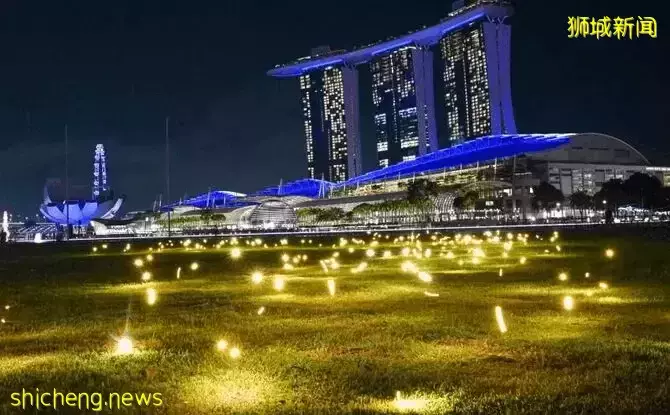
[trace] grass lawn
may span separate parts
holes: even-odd
[[[526,244],[515,235],[506,258],[504,231],[499,241],[480,232],[457,239],[454,233],[421,234],[413,242],[396,234],[350,236],[342,247],[338,237],[289,237],[286,246],[277,238],[265,238],[256,247],[249,244],[255,238],[238,238],[239,258],[234,257],[230,238],[194,238],[186,249],[177,239],[160,251],[157,243],[134,241],[125,253],[126,242],[71,244],[15,245],[2,248],[0,271],[0,379],[0,412],[19,412],[9,397],[20,390],[101,393],[161,393],[162,406],[124,406],[114,412],[196,414],[233,413],[470,413],[665,412],[670,405],[670,243],[637,236],[606,237],[593,233],[563,232],[552,242],[552,231],[530,232]],[[132,354],[117,354],[118,340],[125,332],[133,342]],[[502,334],[494,310],[500,305],[507,331]],[[563,308],[566,295],[575,302],[572,311]],[[265,276],[257,285],[251,279],[256,270]],[[155,291],[155,303],[147,304],[148,289]],[[152,273],[150,282],[141,282],[144,271]],[[228,342],[224,351],[217,349],[219,339]],[[283,253],[294,269],[284,269]],[[234,346],[241,352],[239,358],[230,357]],[[606,248],[613,249],[613,258],[605,257]],[[133,264],[139,257],[145,262],[141,268]]]

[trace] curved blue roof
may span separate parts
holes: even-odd
[[[274,186],[266,188],[256,193],[257,196],[298,196],[313,197],[313,198],[326,195],[334,185],[334,183],[322,180],[312,179],[302,179],[296,181],[284,183],[280,186]]]
[[[555,148],[568,143],[574,134],[535,134],[515,135],[495,135],[478,138],[449,148],[441,149],[409,161],[404,162],[363,174],[336,185],[337,186],[348,186],[364,184],[390,178],[399,178],[419,173],[423,173],[431,171],[488,161],[498,158],[505,158],[527,153],[542,151]]]
[[[181,205],[190,206],[201,208],[239,207],[248,205],[249,204],[238,200],[241,198],[245,197],[245,194],[227,191],[215,190],[198,195],[180,202],[164,206],[169,208]]]
[[[487,18],[500,19],[511,15],[512,11],[511,7],[485,3],[474,7],[462,9],[455,13],[450,17],[433,26],[390,40],[352,51],[301,60],[284,65],[280,65],[271,70],[267,74],[274,77],[295,77],[300,76],[308,72],[338,65],[358,65],[370,61],[379,55],[383,55],[408,46],[430,46],[435,44],[446,35],[462,28],[475,21]]]

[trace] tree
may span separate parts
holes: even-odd
[[[439,189],[438,185],[434,182],[426,179],[418,179],[410,183],[407,187],[407,199],[410,203],[414,204],[418,204],[419,202],[423,202],[433,197],[437,196]]]
[[[548,209],[563,201],[564,199],[562,192],[552,185],[544,181],[534,188],[534,194],[532,202],[534,209]]]
[[[623,184],[623,188],[627,196],[627,201],[633,204],[639,203],[641,209],[652,209],[659,206],[662,185],[660,181],[657,177],[642,173],[636,172],[627,179]]]
[[[621,205],[627,203],[629,198],[623,183],[622,179],[611,179],[603,184],[600,190],[595,194],[593,199],[595,206],[599,207],[601,206],[606,208],[613,206],[615,209]]]
[[[573,209],[579,210],[582,221],[584,220],[584,212],[593,206],[593,198],[583,191],[579,191],[574,193],[570,197],[570,204]]]

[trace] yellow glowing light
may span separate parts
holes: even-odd
[[[428,248],[424,252],[424,257],[428,258],[431,257],[432,253],[432,250]]]
[[[273,288],[277,291],[282,291],[285,287],[285,282],[284,278],[280,277],[275,277],[274,281],[273,282]]]
[[[292,261],[294,264],[298,264],[300,261],[300,256],[296,256],[294,257],[293,257]]]
[[[144,273],[143,271],[141,278],[143,281],[147,281],[151,280],[152,276],[152,274],[150,272],[146,271]]]
[[[4,309],[5,307],[5,310],[9,310],[10,309],[10,305],[5,305]]]
[[[303,260],[301,261],[306,261],[308,258],[309,257],[305,254],[303,254],[301,258]]]
[[[507,331],[507,327],[504,320],[503,316],[502,309],[500,306],[496,306],[495,309],[495,315],[499,329],[501,333],[506,333]]]
[[[281,260],[286,263],[290,261],[290,256],[288,254],[284,254],[281,256]]]
[[[194,262],[190,264],[190,269],[193,271],[195,271],[199,268],[199,264],[196,262]]]
[[[144,261],[142,259],[138,258],[133,261],[134,266],[138,267],[138,268],[143,266],[144,265]]]
[[[471,261],[473,265],[474,263],[475,265],[480,264],[481,261],[479,257],[473,257]]]
[[[558,252],[562,251],[561,250],[561,246],[560,245],[556,245],[556,247],[555,247]]]
[[[329,292],[330,295],[333,296],[335,295],[336,288],[335,281],[334,279],[328,279],[327,284]]]
[[[385,252],[384,250],[382,257],[386,259],[391,258],[392,256],[392,255],[391,251],[387,250]]]
[[[564,272],[562,272],[558,275],[558,279],[561,281],[567,281],[568,279],[568,274]]]
[[[364,271],[367,267],[368,266],[367,262],[362,262],[356,267],[352,269],[352,273],[358,273]]]
[[[459,267],[460,266],[463,266],[464,264],[464,262],[461,258],[458,262]]]
[[[607,248],[605,252],[605,256],[608,258],[613,258],[615,254],[614,250]]]
[[[409,256],[411,252],[410,248],[408,247],[404,247],[401,251],[401,255],[404,256]]]
[[[413,263],[410,261],[405,261],[401,264],[401,268],[403,272],[417,272],[418,270],[417,266]]]
[[[179,279],[180,279],[181,269],[181,267],[178,267],[177,272],[176,278]]]
[[[149,262],[153,261],[153,255],[151,254],[147,254],[146,256],[146,260]]]
[[[280,242],[281,245],[286,245],[288,244],[288,240],[286,239],[281,239]]]
[[[108,245],[106,244],[102,244],[102,249],[107,249],[108,247]]]
[[[336,261],[333,258],[332,260],[331,258],[330,263],[331,268],[335,270],[340,268],[340,264]]]
[[[348,250],[349,253],[352,253],[356,250],[352,247],[349,247]]]
[[[600,288],[604,290],[604,289],[608,289],[609,287],[609,285],[605,282],[600,282],[599,285]]]
[[[0,321],[0,323],[5,324],[6,322],[5,318],[1,318]]]
[[[233,359],[236,359],[240,357],[241,353],[240,349],[236,347],[232,347],[229,352],[229,356]]]
[[[133,342],[131,338],[125,335],[120,338],[117,341],[116,354],[119,355],[123,355],[132,354],[133,352]]]
[[[218,350],[222,352],[225,351],[228,347],[228,343],[226,340],[220,339],[216,344],[217,351]]]
[[[93,252],[97,252],[98,250],[98,248],[97,247],[93,247],[92,250]]]
[[[499,277],[502,277],[503,275],[503,270],[501,267],[499,270],[498,276],[499,274]]]
[[[236,247],[231,250],[230,253],[231,258],[236,259],[241,257],[242,253],[241,249]]]
[[[509,255],[508,252],[507,253],[506,251],[502,253],[502,257],[504,258],[508,258]]]
[[[424,291],[424,295],[430,297],[439,297],[439,294],[438,293],[434,293],[426,291]]]
[[[590,278],[590,272],[586,272],[585,274],[585,278]]]
[[[519,261],[522,265],[526,263],[527,261],[526,257],[521,257]]]
[[[260,315],[262,315],[265,311],[266,310],[264,306],[262,306],[257,310],[257,314]]]
[[[251,276],[251,279],[254,284],[259,284],[263,281],[264,277],[262,273],[258,272],[253,272]]]
[[[427,400],[423,399],[403,399],[399,390],[396,393],[396,397],[394,401],[395,405],[398,410],[405,411],[418,411],[424,409],[427,405]]]
[[[506,251],[510,251],[512,248],[512,242],[510,241],[506,241],[503,245],[504,250]]]
[[[148,305],[153,305],[156,303],[157,297],[157,293],[155,289],[153,288],[148,288],[146,291],[146,301]]]
[[[418,278],[425,282],[432,282],[432,276],[429,274],[425,272],[422,271],[417,274]]]
[[[455,258],[455,254],[454,256],[453,252],[449,251],[448,253],[447,251],[446,258],[449,259],[453,259]]]
[[[565,310],[569,311],[573,310],[574,306],[574,300],[572,296],[565,296],[563,299],[563,306]]]
[[[292,270],[294,269],[293,265],[289,263],[286,263],[283,265],[283,269],[289,271],[287,270]]]
[[[375,256],[375,250],[371,248],[370,248],[366,250],[366,256],[370,258]]]

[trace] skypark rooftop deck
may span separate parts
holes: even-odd
[[[319,56],[309,59],[304,58],[285,65],[280,65],[267,72],[269,76],[281,78],[300,76],[308,72],[322,69],[333,66],[344,65],[350,65],[354,66],[368,62],[381,55],[387,54],[407,46],[420,46],[425,47],[434,45],[447,34],[458,30],[476,21],[484,19],[501,19],[512,14],[512,8],[508,6],[484,3],[475,7],[462,9],[435,25],[394,39],[378,43],[349,52],[332,53],[325,56]]]

